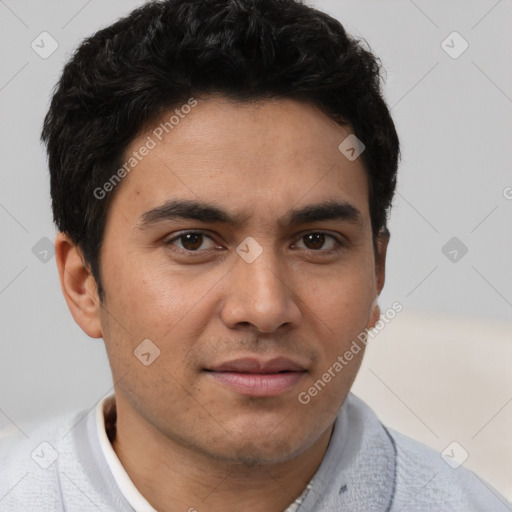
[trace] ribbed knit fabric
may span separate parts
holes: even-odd
[[[462,467],[453,470],[441,457],[439,453],[382,425],[370,408],[351,393],[339,412],[326,454],[307,491],[289,510],[301,512],[510,512],[512,507],[489,486],[471,472]],[[41,424],[27,439],[20,436],[4,439],[0,444],[0,512],[142,512],[141,504],[147,503],[126,474],[128,487],[118,483],[111,468],[112,464],[102,447],[97,419],[97,410],[58,417]]]

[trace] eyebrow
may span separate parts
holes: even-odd
[[[246,214],[234,214],[215,205],[194,200],[184,200],[172,199],[140,215],[136,228],[140,230],[145,230],[158,223],[180,219],[196,220],[205,223],[219,223],[231,226],[241,226],[250,216]],[[363,217],[360,211],[354,206],[346,201],[334,200],[328,200],[289,211],[285,216],[278,220],[280,227],[304,224],[314,222],[333,220],[340,220],[361,225],[363,221]]]

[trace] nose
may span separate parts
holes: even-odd
[[[262,333],[271,333],[285,326],[289,327],[298,325],[302,315],[295,289],[295,280],[283,262],[267,247],[256,260],[249,263],[240,257],[236,258],[233,268],[227,275],[224,281],[226,288],[226,299],[223,304],[221,315],[224,324],[230,328],[234,329],[240,326],[251,325]]]

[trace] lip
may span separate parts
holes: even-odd
[[[242,358],[218,364],[206,369],[208,375],[224,386],[239,394],[255,397],[272,397],[285,393],[295,387],[307,371],[301,364],[285,357],[278,357],[265,361],[254,358]]]
[[[220,372],[260,373],[276,373],[288,371],[290,372],[297,371],[305,371],[304,366],[286,357],[277,357],[266,361],[255,358],[246,357],[221,363],[208,368],[209,371]]]

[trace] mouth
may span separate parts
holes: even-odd
[[[284,357],[279,357],[267,361],[251,358],[244,358],[222,363],[205,369],[208,375],[220,384],[234,392],[242,395],[256,397],[275,397],[293,389],[305,375],[307,371],[305,367],[299,363]]]

